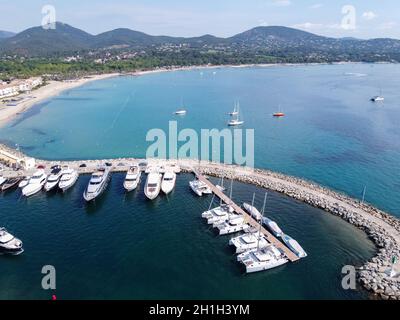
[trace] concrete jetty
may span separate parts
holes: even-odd
[[[400,300],[400,264],[392,265],[393,257],[400,257],[400,220],[393,216],[367,204],[309,181],[269,171],[238,166],[204,161],[188,160],[171,160],[124,158],[119,159],[67,161],[49,161],[36,159],[36,165],[44,165],[48,171],[52,165],[67,165],[77,170],[81,174],[89,174],[105,163],[111,164],[113,172],[124,172],[133,164],[144,162],[151,166],[163,166],[178,165],[184,172],[193,173],[197,172],[202,174],[221,178],[232,179],[282,193],[288,196],[329,212],[343,219],[358,228],[364,231],[375,244],[377,248],[377,255],[356,270],[359,283],[366,289],[383,299]],[[6,168],[1,174],[6,177],[12,177],[29,175],[33,173],[34,169],[14,171]],[[7,148],[8,153],[13,151]]]

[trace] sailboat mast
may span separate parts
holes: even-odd
[[[266,202],[268,194],[268,192],[265,193],[265,194],[263,206],[262,213],[262,217],[260,222],[258,238],[257,248],[257,252],[260,248],[259,249],[261,234],[262,222],[264,217]]]

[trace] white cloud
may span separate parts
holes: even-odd
[[[383,30],[389,30],[395,28],[397,25],[397,23],[392,21],[391,22],[387,22],[383,23],[380,25],[379,25],[378,29]]]
[[[362,15],[363,18],[367,20],[372,20],[376,18],[377,16],[374,12],[370,11],[366,11],[368,12],[364,12]]]
[[[275,6],[290,6],[292,4],[290,0],[273,0],[272,4]]]
[[[322,5],[324,4],[318,3],[315,4],[310,6],[310,9],[318,9],[324,6]]]
[[[324,25],[322,24],[308,22],[304,22],[306,23],[296,24],[291,27],[299,29],[305,29],[309,30],[314,29],[320,29],[324,27]]]

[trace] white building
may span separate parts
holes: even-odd
[[[0,84],[0,99],[2,99],[14,96],[20,94],[20,93],[30,91],[35,88],[43,84],[43,81],[41,77],[34,77],[36,78],[32,78],[24,80],[15,80],[8,84],[6,83]]]

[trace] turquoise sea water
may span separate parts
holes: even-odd
[[[184,71],[155,74],[139,77],[120,77],[87,84],[36,106],[5,127],[0,129],[0,139],[10,145],[18,144],[24,152],[36,157],[50,159],[78,159],[122,157],[126,156],[143,157],[149,144],[145,140],[147,130],[154,128],[168,129],[168,120],[178,120],[179,129],[226,128],[227,112],[232,110],[234,101],[239,100],[246,128],[255,128],[255,166],[310,179],[358,198],[367,184],[366,200],[400,217],[400,202],[398,195],[400,184],[400,119],[399,102],[400,65],[352,65],[252,68]],[[39,195],[30,199],[21,199],[18,191],[0,196],[0,222],[23,239],[27,251],[19,257],[0,257],[0,298],[47,298],[50,294],[40,289],[41,267],[46,264],[54,264],[58,271],[58,294],[62,298],[221,298],[271,299],[336,298],[340,299],[365,298],[364,293],[343,291],[340,287],[340,271],[344,264],[360,264],[374,254],[374,247],[364,234],[335,217],[277,194],[271,194],[268,205],[269,213],[284,229],[301,243],[309,254],[307,259],[273,271],[244,277],[227,246],[228,238],[217,237],[201,220],[200,215],[208,206],[210,199],[198,199],[188,192],[189,175],[180,175],[175,193],[151,203],[145,200],[142,190],[126,196],[122,189],[123,175],[115,175],[112,184],[102,200],[91,206],[83,204],[82,193],[89,177],[81,177],[77,186],[67,194]],[[236,201],[250,201],[252,192],[257,190],[259,203],[264,191],[238,183],[233,190]],[[368,101],[371,96],[378,94],[380,86],[387,101],[379,106]],[[180,107],[181,101],[187,106],[188,114],[183,118],[176,118],[171,114]],[[271,115],[280,108],[288,115],[282,119],[274,119]]]

